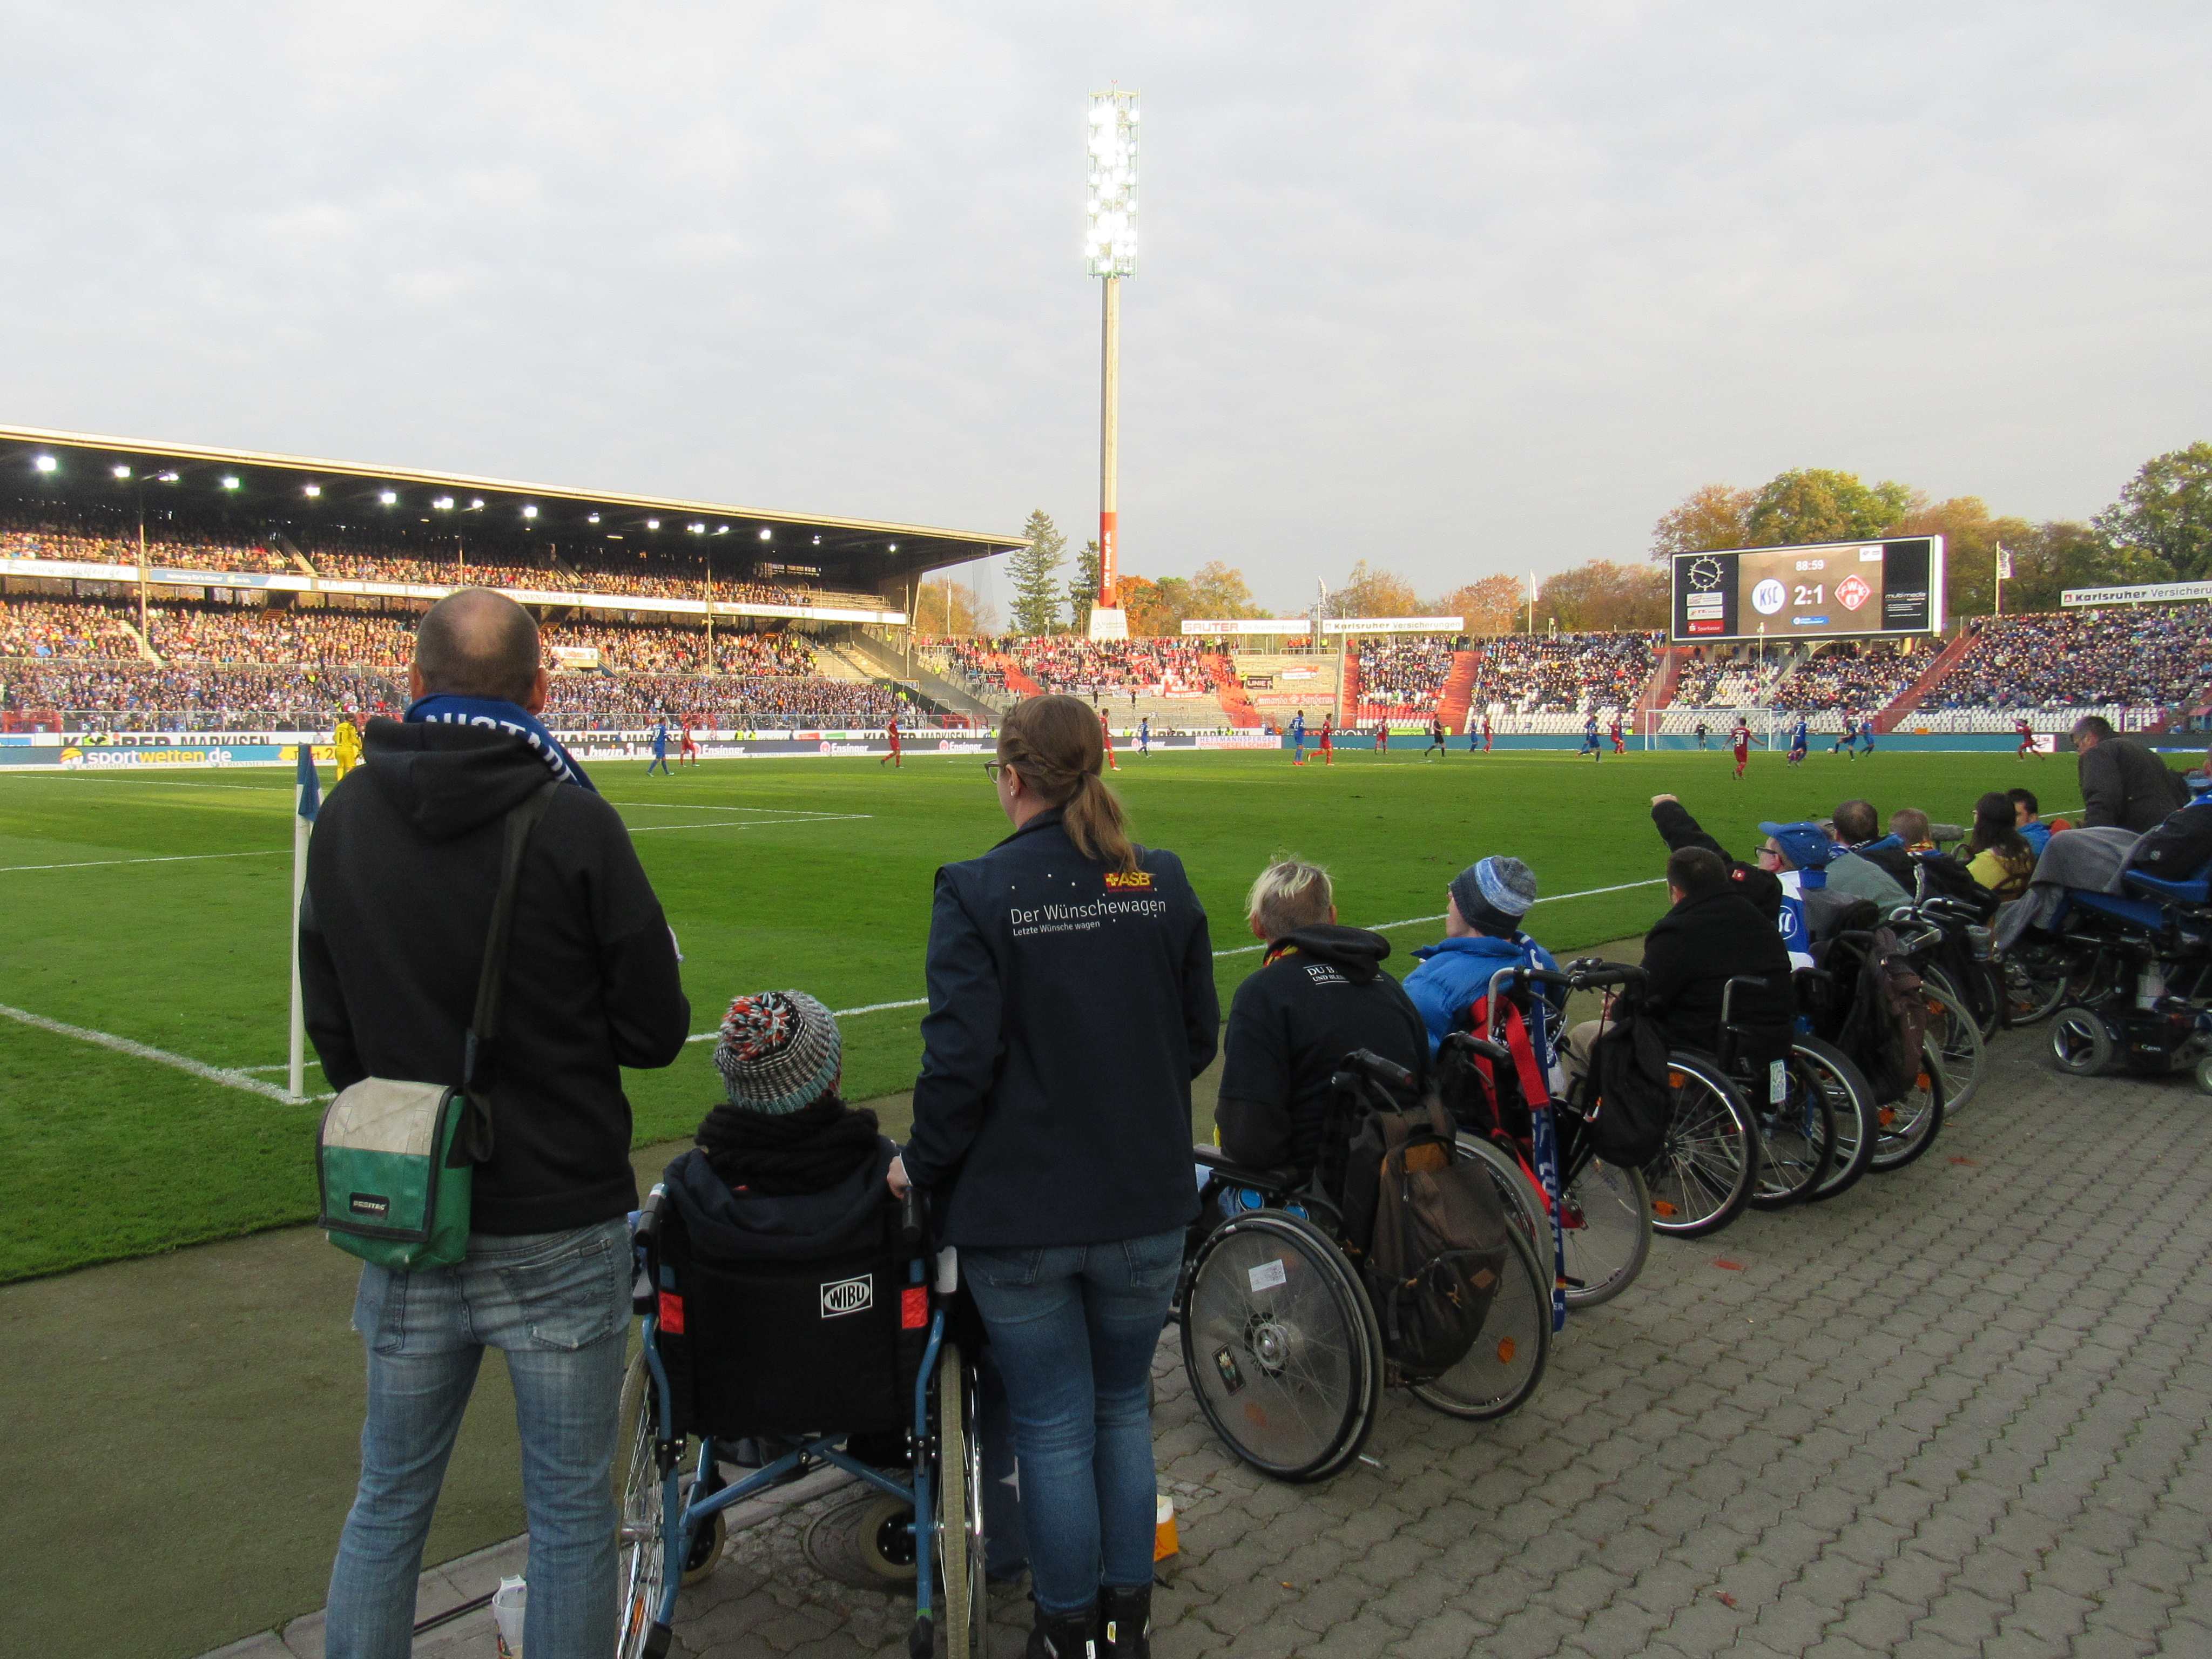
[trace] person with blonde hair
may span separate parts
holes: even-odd
[[[939,1239],[958,1247],[961,1270],[983,1322],[1011,1406],[1036,1615],[1029,1659],[1147,1654],[1156,1493],[1147,1381],[1198,1201],[1191,1174],[1192,1081],[1214,1058],[1219,1015],[1206,916],[1176,854],[1133,843],[1121,805],[1103,781],[1103,733],[1091,708],[1070,696],[1022,700],[1006,716],[988,772],[1013,833],[981,856],[938,871],[927,962],[929,1006],[910,1140],[888,1176],[895,1192],[910,1182],[931,1197]]]
[[[1246,904],[1249,930],[1267,948],[1261,966],[1240,984],[1231,1004],[1216,1121],[1222,1151],[1252,1169],[1311,1169],[1316,1159],[1328,1103],[1330,1077],[1351,1051],[1365,1048],[1406,1066],[1419,1080],[1429,1071],[1430,1050],[1421,1016],[1396,980],[1380,965],[1391,955],[1391,944],[1377,933],[1338,925],[1331,879],[1323,867],[1291,856],[1279,856],[1254,881]]]

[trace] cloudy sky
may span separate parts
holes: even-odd
[[[1080,267],[1084,94],[1116,79],[1145,96],[1140,267],[1125,297],[1122,523],[1125,568],[1161,575],[1224,557],[1282,605],[1365,556],[1437,592],[1484,574],[1642,555],[1656,514],[1703,482],[1755,483],[1787,465],[1838,465],[2038,518],[2094,513],[2148,455],[2210,435],[2212,12],[2201,4],[433,4],[143,5],[0,2],[0,419],[1003,531],[1042,505],[1079,539],[1096,522],[1097,290]]]

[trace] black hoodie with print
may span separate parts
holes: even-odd
[[[1425,1083],[1429,1068],[1429,1043],[1421,1017],[1396,980],[1380,967],[1392,948],[1382,935],[1353,927],[1328,925],[1298,929],[1270,945],[1265,964],[1238,986],[1229,1016],[1216,1121],[1223,1152],[1247,1167],[1310,1169],[1315,1161],[1328,1107],[1329,1078],[1349,1052],[1364,1048],[1407,1067]]]
[[[534,830],[520,869],[497,1042],[487,1075],[494,1111],[494,1152],[473,1178],[472,1231],[507,1236],[568,1231],[621,1216],[638,1202],[629,1156],[632,1122],[619,1068],[666,1066],[682,1052],[690,1023],[672,934],[617,812],[596,793],[563,785]],[[321,807],[311,842],[299,945],[307,1026],[332,1090],[368,1076],[457,1085],[501,865],[505,815],[548,779],[547,769],[520,738],[480,726],[370,721],[362,767],[334,788]]]

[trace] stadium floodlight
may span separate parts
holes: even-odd
[[[43,474],[52,474],[58,470],[58,462],[52,455],[40,454],[34,458],[33,465],[38,471]]]
[[[897,551],[897,544],[894,542],[888,544],[889,551],[895,553]]]
[[[308,483],[303,486],[303,495],[311,499],[319,498],[322,493],[320,485],[313,483]]]
[[[168,484],[174,484],[179,482],[180,475],[173,471],[166,471],[158,476],[158,482]]]
[[[432,504],[434,510],[445,511],[453,510],[455,504],[454,499],[449,495],[434,499]]]
[[[221,481],[221,487],[227,490],[236,490],[241,487],[241,480],[234,475],[225,475]]]
[[[1136,248],[1138,126],[1139,118],[1137,93],[1116,88],[1091,94],[1087,137],[1088,191],[1085,255],[1088,275],[1106,277],[1133,276]]]
[[[1088,189],[1085,254],[1087,274],[1102,278],[1102,371],[1098,592],[1089,614],[1092,639],[1126,639],[1127,618],[1118,599],[1118,376],[1121,280],[1134,273],[1138,204],[1139,95],[1135,91],[1115,88],[1091,94],[1086,142]]]
[[[772,541],[773,532],[770,527],[763,526],[758,532],[758,538],[763,542]]]
[[[386,489],[380,492],[379,498],[380,504],[388,507],[397,504],[398,498],[395,491]]]
[[[600,514],[593,513],[587,515],[587,523],[594,525],[600,523]]]
[[[706,534],[707,527],[703,522],[694,522],[687,526],[689,532],[698,535]]]
[[[729,533],[731,526],[726,524],[718,526],[714,533],[719,536]]]
[[[538,507],[533,504],[526,504],[522,509],[522,516],[526,520],[535,520],[538,515]]]
[[[113,477],[118,480],[128,480],[131,476],[131,470],[127,465],[117,464],[111,470]]]
[[[647,520],[647,529],[657,531],[660,526],[660,521],[656,518]]]
[[[473,511],[483,510],[486,505],[483,498],[472,498],[469,510]]]
[[[822,537],[818,534],[815,534],[812,538],[812,544],[817,546],[821,545]]]

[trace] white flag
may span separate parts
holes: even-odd
[[[1997,574],[2000,580],[2011,580],[2014,574],[2012,556],[1999,544],[1997,547]]]

